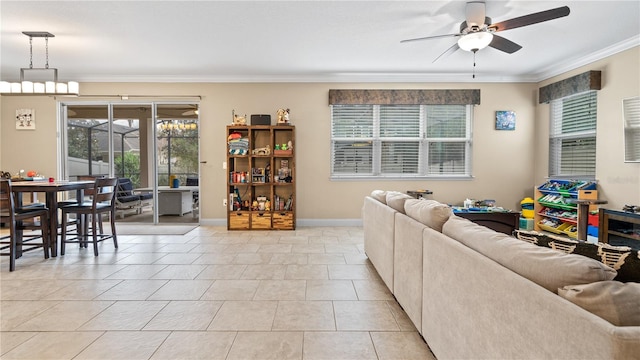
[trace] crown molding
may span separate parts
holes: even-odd
[[[112,83],[116,82],[179,83],[537,83],[615,54],[640,45],[640,34],[581,58],[552,64],[534,74],[507,76],[496,74],[477,74],[473,79],[471,73],[369,73],[365,72],[302,74],[243,75],[203,76],[199,75],[187,76],[178,75],[152,76],[93,76],[77,79],[77,81],[86,82]]]
[[[535,78],[528,76],[512,76],[476,74],[475,80],[470,73],[459,74],[441,73],[335,73],[333,74],[319,74],[311,75],[307,74],[295,75],[290,74],[272,75],[240,75],[210,76],[104,76],[94,76],[78,79],[82,82],[110,83],[119,82],[177,83],[377,83],[421,83],[425,82],[436,83],[471,83],[494,82],[536,82]]]
[[[608,47],[581,58],[563,63],[550,65],[536,74],[536,82],[540,82],[553,77],[589,64],[632,48],[640,46],[640,35],[636,35],[628,39],[612,45]]]

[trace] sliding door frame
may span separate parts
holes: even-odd
[[[127,101],[57,101],[58,127],[57,156],[58,163],[57,174],[57,179],[69,179],[69,155],[68,148],[69,144],[68,133],[68,108],[75,106],[106,106],[107,110],[108,152],[108,176],[113,177],[115,173],[115,158],[113,142],[114,136],[113,132],[114,108],[120,105],[147,106],[151,107],[151,118],[144,119],[147,129],[147,146],[145,150],[152,159],[150,159],[152,179],[149,179],[149,186],[153,192],[153,225],[159,224],[158,201],[158,149],[157,110],[159,105],[195,105],[196,109],[200,109],[200,101],[137,101],[133,102]],[[198,166],[197,173],[199,179],[201,174],[200,163],[200,118],[198,114],[196,119],[198,132],[197,137],[198,145],[197,162]],[[199,211],[198,213],[197,223],[199,223]],[[139,118],[140,124],[144,120]]]

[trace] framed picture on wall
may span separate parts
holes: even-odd
[[[16,109],[16,130],[35,130],[36,125],[35,120],[35,109]]]
[[[516,119],[516,115],[514,111],[496,111],[496,117],[495,130],[515,130]]]

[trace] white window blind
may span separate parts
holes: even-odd
[[[470,174],[467,158],[470,151],[470,125],[467,119],[469,115],[467,112],[471,110],[466,106],[462,105],[427,105],[427,131],[429,168],[428,173],[434,175],[461,175]]]
[[[549,176],[595,177],[596,160],[596,131],[597,109],[597,91],[592,91],[586,92],[558,99],[551,102],[549,154]]]
[[[625,161],[632,162],[640,162],[640,97],[631,98],[623,100],[624,122],[625,152]]]
[[[389,105],[387,106],[380,106],[380,139],[381,143],[380,166],[380,174],[419,174],[420,151],[419,150],[421,138],[421,107],[417,105]]]
[[[373,175],[373,151],[374,129],[374,110],[372,105],[352,105],[346,106],[332,107],[332,166],[332,173],[338,174],[367,175]]]
[[[332,178],[352,178],[375,177],[394,178],[440,176],[470,176],[469,159],[471,139],[471,105],[331,105],[331,154]]]

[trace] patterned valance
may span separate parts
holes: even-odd
[[[331,89],[329,92],[329,105],[362,105],[366,104],[381,105],[464,105],[472,104],[476,105],[480,104],[480,89],[474,89],[414,90],[387,90]]]
[[[589,71],[570,78],[553,83],[543,87],[539,88],[539,103],[547,103],[553,100],[590,90],[601,90],[601,71]]]

